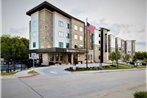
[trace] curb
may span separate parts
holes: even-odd
[[[140,69],[135,68],[133,69],[123,69],[117,70],[119,69],[113,70],[104,70],[92,71],[78,71],[81,73],[100,73],[113,72],[117,72],[126,71],[130,71],[143,70],[147,70],[147,68],[138,68]]]
[[[30,74],[32,75],[24,76],[20,76],[16,78],[30,78],[38,75],[40,74]]]

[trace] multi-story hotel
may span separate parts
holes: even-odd
[[[45,1],[39,5],[28,11],[29,12],[25,13],[31,17],[30,26],[30,39],[29,46],[30,54],[30,58],[36,59],[41,65],[61,64],[65,64],[82,63],[90,62],[94,62],[107,63],[109,59],[109,53],[116,50],[117,49],[121,49],[121,52],[128,51],[130,51],[125,49],[125,46],[130,45],[128,44],[126,45],[127,41],[123,41],[117,38],[116,38],[112,35],[108,35],[109,30],[105,28],[96,28],[94,32],[92,34],[88,33],[84,22],[72,16],[51,4]],[[132,50],[133,50],[132,53],[135,52],[135,43],[134,41]]]
[[[54,6],[49,3],[45,1],[46,2],[44,2],[32,9],[27,12],[27,15],[31,16],[30,27],[30,52],[32,53],[36,53],[36,56],[39,60],[39,56],[42,60],[42,65],[46,65],[54,63],[64,63],[69,64],[67,63],[72,63],[75,61],[81,61],[81,62],[85,61],[85,54],[86,50],[84,49],[85,23],[82,21],[68,14]]]

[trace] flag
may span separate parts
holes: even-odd
[[[96,27],[92,25],[87,22],[87,30],[91,33],[93,33],[96,28]]]

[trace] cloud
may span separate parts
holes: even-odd
[[[72,9],[70,13],[76,17],[78,17],[82,16],[85,12],[83,10],[76,8],[77,9]]]
[[[136,42],[136,44],[141,45],[146,45],[146,42],[140,41],[142,42]]]
[[[13,36],[20,36],[29,38],[29,35],[27,27],[22,27],[18,28],[10,28],[8,33],[6,34],[9,34]]]

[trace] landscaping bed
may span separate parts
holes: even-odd
[[[16,74],[18,72],[1,72],[1,76],[8,76]]]
[[[122,69],[126,69],[139,68],[147,68],[144,66],[134,66],[122,64],[120,64],[117,69],[117,65],[112,65],[100,67],[87,67],[89,68],[83,67],[76,67],[76,70],[73,70],[73,67],[66,68],[65,70],[70,71],[86,71],[99,70],[113,70]]]
[[[147,98],[147,91],[141,91],[137,92],[134,94],[134,98]]]

